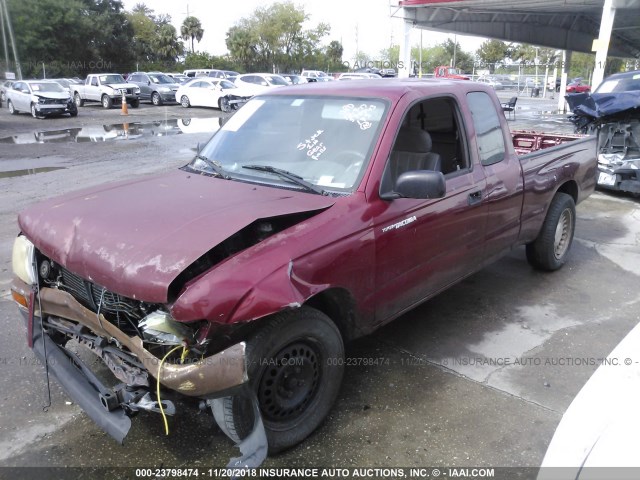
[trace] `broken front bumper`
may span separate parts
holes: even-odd
[[[640,159],[625,159],[624,155],[612,154],[600,154],[598,158],[598,174],[597,185],[601,188],[637,194],[640,194]]]
[[[126,348],[130,353],[134,354],[147,371],[165,387],[188,396],[204,398],[214,398],[228,394],[247,382],[247,373],[244,341],[223,351],[187,365],[163,364],[160,370],[160,360],[143,347],[142,339],[126,335],[103,316],[99,316],[83,306],[68,293],[53,288],[42,288],[38,299],[32,292],[32,288],[20,280],[14,279],[12,293],[17,302],[23,306],[20,310],[27,321],[28,339],[37,357],[48,365],[49,372],[53,374],[72,400],[79,404],[96,423],[118,441],[122,443],[132,425],[122,404],[122,394],[107,390],[81,361],[61,346],[55,343],[47,333],[42,331],[41,318],[56,317],[74,321],[87,327],[95,334]],[[130,399],[132,395],[128,394],[125,399]]]

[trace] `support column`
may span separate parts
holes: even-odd
[[[570,69],[572,52],[570,51],[563,51],[561,71],[561,79],[560,90],[558,96],[558,112],[566,113],[567,109],[567,105],[565,100],[567,80]]]
[[[596,53],[595,66],[592,82],[592,92],[601,83],[604,77],[604,73],[612,29],[615,17],[616,10],[613,4],[613,0],[605,0],[603,10],[598,39],[594,41],[593,49]]]
[[[399,61],[403,68],[398,67],[398,78],[408,78],[412,69],[411,60],[411,46],[410,42],[411,38],[411,33],[413,26],[413,21],[405,19],[404,24],[403,37],[400,42]],[[405,15],[407,13],[405,8]]]

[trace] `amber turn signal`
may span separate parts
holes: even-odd
[[[14,290],[11,291],[13,300],[17,302],[20,305],[28,309],[28,301],[27,297],[24,296],[18,292]]]

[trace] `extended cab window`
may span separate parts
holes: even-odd
[[[467,95],[469,108],[471,112],[475,129],[480,160],[483,165],[491,165],[499,162],[503,160],[505,155],[505,144],[499,117],[494,104],[488,94],[484,92],[472,92]]]
[[[448,176],[469,168],[469,163],[461,129],[460,115],[455,100],[450,97],[425,99],[411,106],[405,115],[399,130],[381,181],[380,194],[390,193],[399,175],[407,171],[416,170],[430,170],[439,171]]]
[[[311,191],[339,194],[350,193],[357,187],[365,171],[375,144],[389,104],[378,98],[327,97],[275,95],[255,97],[235,113],[213,137],[200,153],[201,158],[191,163],[191,168],[206,171],[216,166],[226,175],[234,179],[266,184],[282,188],[300,189],[302,185],[296,178],[316,187],[304,189]]]

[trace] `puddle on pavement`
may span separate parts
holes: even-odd
[[[0,172],[0,178],[6,178],[24,176],[53,171],[67,168],[65,167],[39,167],[41,168],[36,168],[16,170]]]
[[[108,141],[131,140],[143,137],[156,137],[194,133],[213,133],[219,129],[225,119],[221,117],[211,117],[209,118],[191,118],[171,119],[148,122],[133,122],[95,126],[76,127],[55,130],[37,131],[0,138],[0,143],[9,144],[69,143],[101,142]]]

